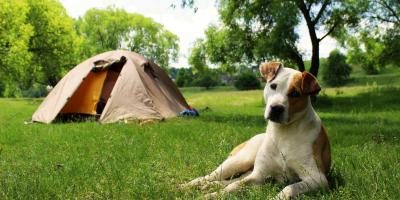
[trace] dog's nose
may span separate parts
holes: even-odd
[[[271,106],[270,113],[269,111],[268,119],[273,120],[271,121],[279,122],[281,118],[281,116],[285,108],[284,106],[280,105],[273,105],[275,106]]]
[[[275,106],[271,106],[271,113],[274,114],[280,115],[284,110],[284,106],[280,105],[273,105]]]

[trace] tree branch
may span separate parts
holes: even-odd
[[[387,19],[380,16],[373,16],[371,17],[384,22],[392,23],[397,24],[395,23],[400,23],[399,21]]]
[[[399,23],[400,21],[400,17],[399,17],[397,12],[395,10],[394,11],[392,7],[390,7],[390,5],[384,0],[383,2],[382,0],[382,5],[388,9],[392,14],[393,18],[394,16]]]
[[[296,3],[298,7],[302,13],[308,25],[310,22],[312,25],[312,22],[309,11],[307,7],[307,6],[303,0],[297,0]]]
[[[322,41],[323,39],[333,32],[335,28],[339,25],[339,22],[336,22],[329,30],[325,35],[318,39],[318,42]]]
[[[321,7],[321,8],[318,13],[314,20],[313,21],[314,25],[315,23],[316,25],[322,16],[326,8],[329,4],[329,0],[325,0]]]

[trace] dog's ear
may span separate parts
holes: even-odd
[[[301,87],[303,94],[315,95],[318,94],[321,89],[319,84],[317,78],[310,73],[305,71],[303,72],[302,73],[302,79],[303,77],[302,85],[302,89]]]
[[[268,62],[260,65],[259,69],[261,74],[267,82],[269,82],[273,80],[277,75],[277,74],[282,66],[282,63],[278,62]]]

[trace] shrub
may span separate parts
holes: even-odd
[[[379,73],[378,67],[372,63],[364,63],[366,64],[362,65],[362,68],[366,74],[370,75],[374,75]]]
[[[322,73],[324,82],[328,85],[331,86],[340,86],[345,84],[349,79],[351,71],[351,67],[346,63],[346,57],[341,53],[337,50],[333,50],[330,54],[327,60],[327,62],[323,69]]]
[[[240,90],[245,90],[258,89],[261,87],[261,83],[260,82],[252,72],[245,72],[237,76],[235,81],[234,84],[235,87]]]
[[[193,82],[193,85],[196,86],[205,87],[207,89],[211,89],[209,88],[214,87],[218,85],[218,82],[216,76],[214,74],[206,72],[202,72],[204,73],[199,73],[197,77]]]
[[[25,90],[22,91],[22,96],[25,97],[35,98],[44,97],[48,94],[48,90],[47,90],[46,86],[38,84],[33,84],[29,89]]]
[[[5,83],[1,81],[0,82],[0,97],[3,97],[3,93],[5,89]]]

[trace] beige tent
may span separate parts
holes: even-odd
[[[109,123],[127,119],[162,119],[176,116],[182,111],[188,108],[188,104],[176,86],[164,71],[157,65],[138,54],[132,52],[119,50],[102,53],[91,58],[78,65],[65,75],[58,83],[44,100],[40,106],[32,116],[33,121],[45,123],[50,123],[59,116],[64,115],[73,114],[96,115],[100,116],[99,120],[103,123]]]

